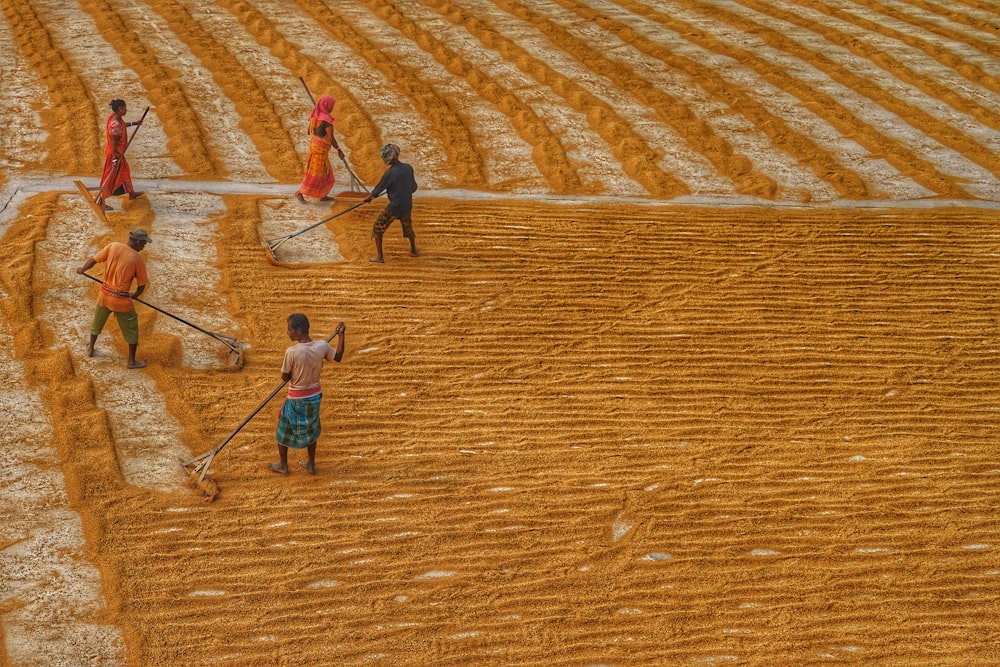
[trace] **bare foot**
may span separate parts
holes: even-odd
[[[336,201],[334,197],[325,196],[320,199],[320,201],[325,202],[334,202]]]
[[[101,202],[97,204],[102,211],[110,211],[115,210],[111,206],[105,203]]]
[[[86,347],[86,352],[88,357],[93,357],[95,354],[94,345],[90,343],[88,343]]]
[[[146,361],[134,360],[127,364],[128,368],[133,369],[137,369],[146,367]]]
[[[313,463],[306,461],[307,462],[299,461],[299,465],[303,468],[310,474],[315,476],[315,467]]]
[[[413,250],[408,254],[412,257],[418,257],[419,255],[419,253],[415,250]]]
[[[146,193],[143,191],[138,191],[129,194],[129,199],[132,200],[136,199],[143,196]]]
[[[384,263],[384,261],[383,257],[374,257],[369,259],[370,262],[377,263]]]
[[[295,196],[300,203],[306,203],[304,196],[299,192],[295,192]]]
[[[279,463],[268,462],[268,468],[272,471],[279,474],[288,475],[289,471],[287,465],[283,465]]]

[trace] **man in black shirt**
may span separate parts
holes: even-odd
[[[410,241],[410,256],[418,256],[411,219],[412,195],[418,188],[411,165],[399,161],[400,148],[393,144],[388,144],[380,150],[381,157],[387,167],[381,179],[364,201],[368,202],[386,192],[389,202],[374,224],[372,234],[378,256],[370,258],[370,262],[383,263],[382,236],[394,219],[399,219],[402,227],[403,236]]]

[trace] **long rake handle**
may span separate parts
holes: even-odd
[[[315,107],[316,101],[310,90],[308,86],[302,77],[298,77],[300,82],[303,86],[311,102]]]
[[[148,112],[151,107],[147,106],[144,111],[140,119],[137,123],[127,143],[123,153],[127,150],[138,131]]]
[[[192,474],[201,471],[197,483],[201,483],[206,475],[210,465],[217,454],[263,409],[288,382],[288,380],[283,380],[226,438],[215,448],[181,464],[187,470],[189,466],[196,464],[188,473]],[[338,334],[336,329],[326,339],[327,344]]]
[[[202,328],[154,305],[145,301],[138,297],[134,297],[133,300],[137,301],[157,311],[218,340],[229,347],[233,351],[238,351],[239,347],[236,343],[236,338],[209,331]],[[83,273],[84,276],[96,282],[103,284],[103,281],[87,273]]]
[[[341,157],[340,160],[344,164],[345,168],[348,172],[353,182],[360,186],[366,194],[370,194],[370,190],[361,182],[351,169],[347,162],[345,158]]]
[[[339,212],[293,233],[288,236],[267,240],[268,247],[273,250],[292,238],[307,232],[338,217],[363,205],[368,202],[362,201]]]
[[[228,435],[219,445],[210,452],[213,455],[221,450],[243,428],[271,401],[288,382],[288,380],[284,380]],[[202,457],[206,456],[203,453]]]
[[[201,471],[198,482],[202,482],[215,456],[264,408],[285,385],[289,381],[282,381],[282,383],[273,390],[264,401],[247,416],[217,447],[194,458],[181,464],[186,468],[191,465],[197,463],[190,472],[193,473]]]

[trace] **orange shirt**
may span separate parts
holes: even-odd
[[[93,258],[98,263],[107,262],[102,288],[99,294],[97,303],[114,312],[127,312],[133,309],[131,298],[118,296],[113,293],[128,293],[132,291],[132,281],[135,280],[137,286],[146,285],[148,280],[145,265],[139,253],[125,243],[113,242],[99,251]]]

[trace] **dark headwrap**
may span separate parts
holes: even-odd
[[[389,164],[394,158],[398,158],[400,154],[400,149],[397,145],[389,143],[385,145],[380,152],[380,156],[384,163]]]

